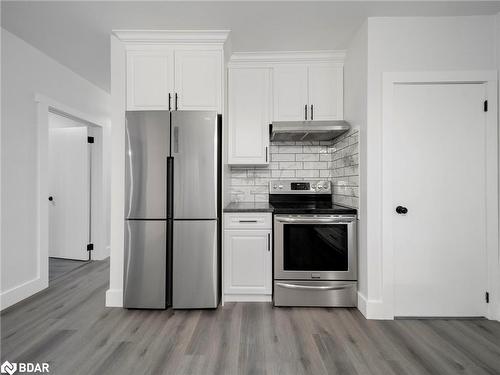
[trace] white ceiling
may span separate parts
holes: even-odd
[[[84,2],[68,1],[42,2],[38,1],[1,1],[1,19],[2,27],[23,39],[103,89],[109,92],[110,80],[109,33],[114,29],[231,29],[233,51],[313,50],[322,49],[344,49],[355,32],[368,16],[442,16],[495,14],[500,12],[500,1],[471,1],[417,2],[407,1],[389,2],[367,1],[342,2],[338,1],[252,2],[237,1],[233,2],[179,2],[113,1],[109,2],[91,1]]]

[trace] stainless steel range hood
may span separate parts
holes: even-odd
[[[348,131],[351,126],[345,121],[342,120],[338,121],[274,121],[270,127],[270,141],[328,141],[333,139]]]

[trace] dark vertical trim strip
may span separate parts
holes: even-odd
[[[167,157],[167,192],[166,190],[167,198],[166,200],[167,204],[166,210],[167,212],[167,219],[172,219],[173,217],[173,206],[174,180],[174,158],[172,157]]]
[[[217,118],[217,160],[217,218],[218,216],[217,225],[217,236],[218,234],[217,250],[218,262],[217,260],[218,270],[217,280],[218,284],[218,298],[217,305],[219,305],[221,300],[222,292],[222,142],[223,136],[222,115],[218,113]]]

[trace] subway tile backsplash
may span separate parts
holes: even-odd
[[[331,163],[331,177],[333,192],[333,202],[352,207],[359,208],[359,145],[358,141],[359,137],[358,131],[354,129],[334,140],[330,150],[332,158]]]
[[[358,207],[359,193],[358,130],[352,130],[331,142],[272,142],[270,148],[270,162],[268,168],[231,168],[230,186],[231,200],[239,202],[268,202],[268,182],[273,179],[306,180],[332,180],[333,196],[334,202],[353,207]]]

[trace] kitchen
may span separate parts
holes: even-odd
[[[159,320],[151,326],[164,333],[184,332],[172,338],[174,373],[202,372],[204,364],[211,366],[207,373],[234,373],[241,366],[248,372],[265,372],[268,365],[289,373],[328,373],[342,367],[330,339],[342,337],[341,352],[349,354],[347,373],[369,372],[369,359],[355,361],[358,339],[370,351],[377,347],[375,366],[380,372],[399,373],[381,358],[397,353],[397,360],[419,373],[453,373],[449,367],[440,363],[440,357],[458,358],[462,366],[477,370],[473,362],[464,358],[471,353],[494,373],[498,361],[482,357],[473,347],[487,344],[470,332],[481,327],[496,332],[499,318],[498,209],[497,179],[498,173],[498,12],[485,14],[487,7],[470,11],[464,8],[435,8],[423,17],[410,6],[404,16],[370,17],[359,23],[343,44],[292,48],[266,48],[243,46],[239,26],[215,22],[196,27],[127,27],[127,23],[114,23],[106,35],[110,43],[109,136],[103,143],[108,150],[109,216],[109,285],[99,286],[105,320],[120,316],[135,322],[146,335],[141,347],[149,342],[149,329],[140,322]],[[416,358],[405,361],[393,327],[404,330],[405,339],[421,329],[410,345],[422,351],[429,332],[433,347],[442,345],[438,355],[422,354],[435,367],[427,368]],[[450,329],[455,324],[479,341],[461,342]],[[290,341],[293,360],[287,364],[282,344],[271,345],[273,331],[279,343]],[[228,344],[228,359],[200,338]],[[6,293],[7,318],[18,300]],[[152,357],[160,367],[160,346],[153,341]],[[220,335],[224,319],[235,341]],[[207,359],[208,352],[216,356],[226,369]],[[104,273],[102,262],[95,257],[92,266]],[[295,358],[302,349],[306,352],[304,364]],[[114,335],[104,326],[100,338]],[[168,315],[165,328],[155,325]],[[83,359],[74,359],[87,369],[91,369]],[[295,332],[295,338],[287,337],[287,329]],[[464,323],[451,318],[472,318]],[[349,345],[347,336],[358,335]],[[251,349],[262,344],[252,357]]]
[[[355,139],[356,133],[343,119],[343,52],[282,53],[270,64],[268,55],[264,63],[253,53],[249,65],[248,54],[231,56],[228,66],[228,100],[227,143],[220,144],[223,120],[205,111],[210,108],[222,112],[220,88],[224,86],[221,50],[200,51],[197,47],[169,45],[174,38],[186,39],[182,32],[139,32],[117,31],[117,37],[125,40],[127,65],[126,186],[126,206],[124,306],[131,308],[217,308],[220,299],[219,282],[223,283],[222,301],[270,301],[275,289],[275,305],[280,305],[277,286],[290,284],[279,283],[272,287],[272,262],[284,264],[283,255],[296,253],[296,263],[302,258],[312,258],[304,264],[295,264],[292,269],[309,271],[309,276],[281,269],[281,277],[320,278],[330,281],[321,286],[314,280],[316,306],[357,306],[356,279],[356,210],[337,205],[343,202],[353,204],[355,188],[346,186],[357,179],[357,144],[345,147],[345,143]],[[316,240],[315,252],[304,246],[277,254],[277,245],[284,241],[279,234],[290,225],[278,225],[280,218],[277,213],[311,214],[301,219],[301,226],[315,218],[317,225],[293,235],[296,239],[303,237],[306,242]],[[190,230],[175,229],[185,220],[203,220],[214,219],[211,228],[201,229],[202,221]],[[220,152],[227,155],[228,171],[219,180]],[[219,189],[232,201],[220,216]],[[214,32],[184,32],[191,37],[207,40]],[[173,223],[166,231],[155,221],[168,217],[170,212]],[[159,80],[157,75],[148,77],[151,72],[167,71],[169,65],[175,70]],[[144,232],[156,237],[164,232],[164,239],[155,246]],[[196,245],[179,233],[197,233]],[[157,290],[167,297],[159,298],[156,304],[150,298]],[[312,305],[297,298],[290,306]],[[151,52],[146,37],[156,40],[155,49]],[[295,207],[297,211],[277,209],[283,204]],[[166,283],[167,291],[155,288],[159,281]],[[314,230],[327,230],[322,237],[314,237]],[[348,292],[335,290],[350,281]],[[344,300],[346,292],[350,296],[344,302],[331,304],[328,300]],[[238,177],[243,171],[259,177]],[[251,203],[269,203],[263,210]],[[303,282],[293,288],[314,288]],[[172,75],[175,89],[171,92],[169,79]],[[328,259],[337,251],[342,259]],[[223,237],[218,234],[221,221],[224,228]],[[230,33],[220,39],[221,49]],[[168,266],[152,270],[153,264]],[[336,175],[332,188],[330,180],[332,173]],[[320,263],[328,263],[330,268],[323,269]],[[333,191],[339,201],[332,203]],[[301,193],[303,199],[295,199],[296,193]],[[211,133],[204,133],[210,123]],[[187,302],[185,294],[194,298]],[[229,187],[221,182],[228,179]],[[157,154],[150,150],[163,150]],[[276,115],[271,117],[271,107]]]

